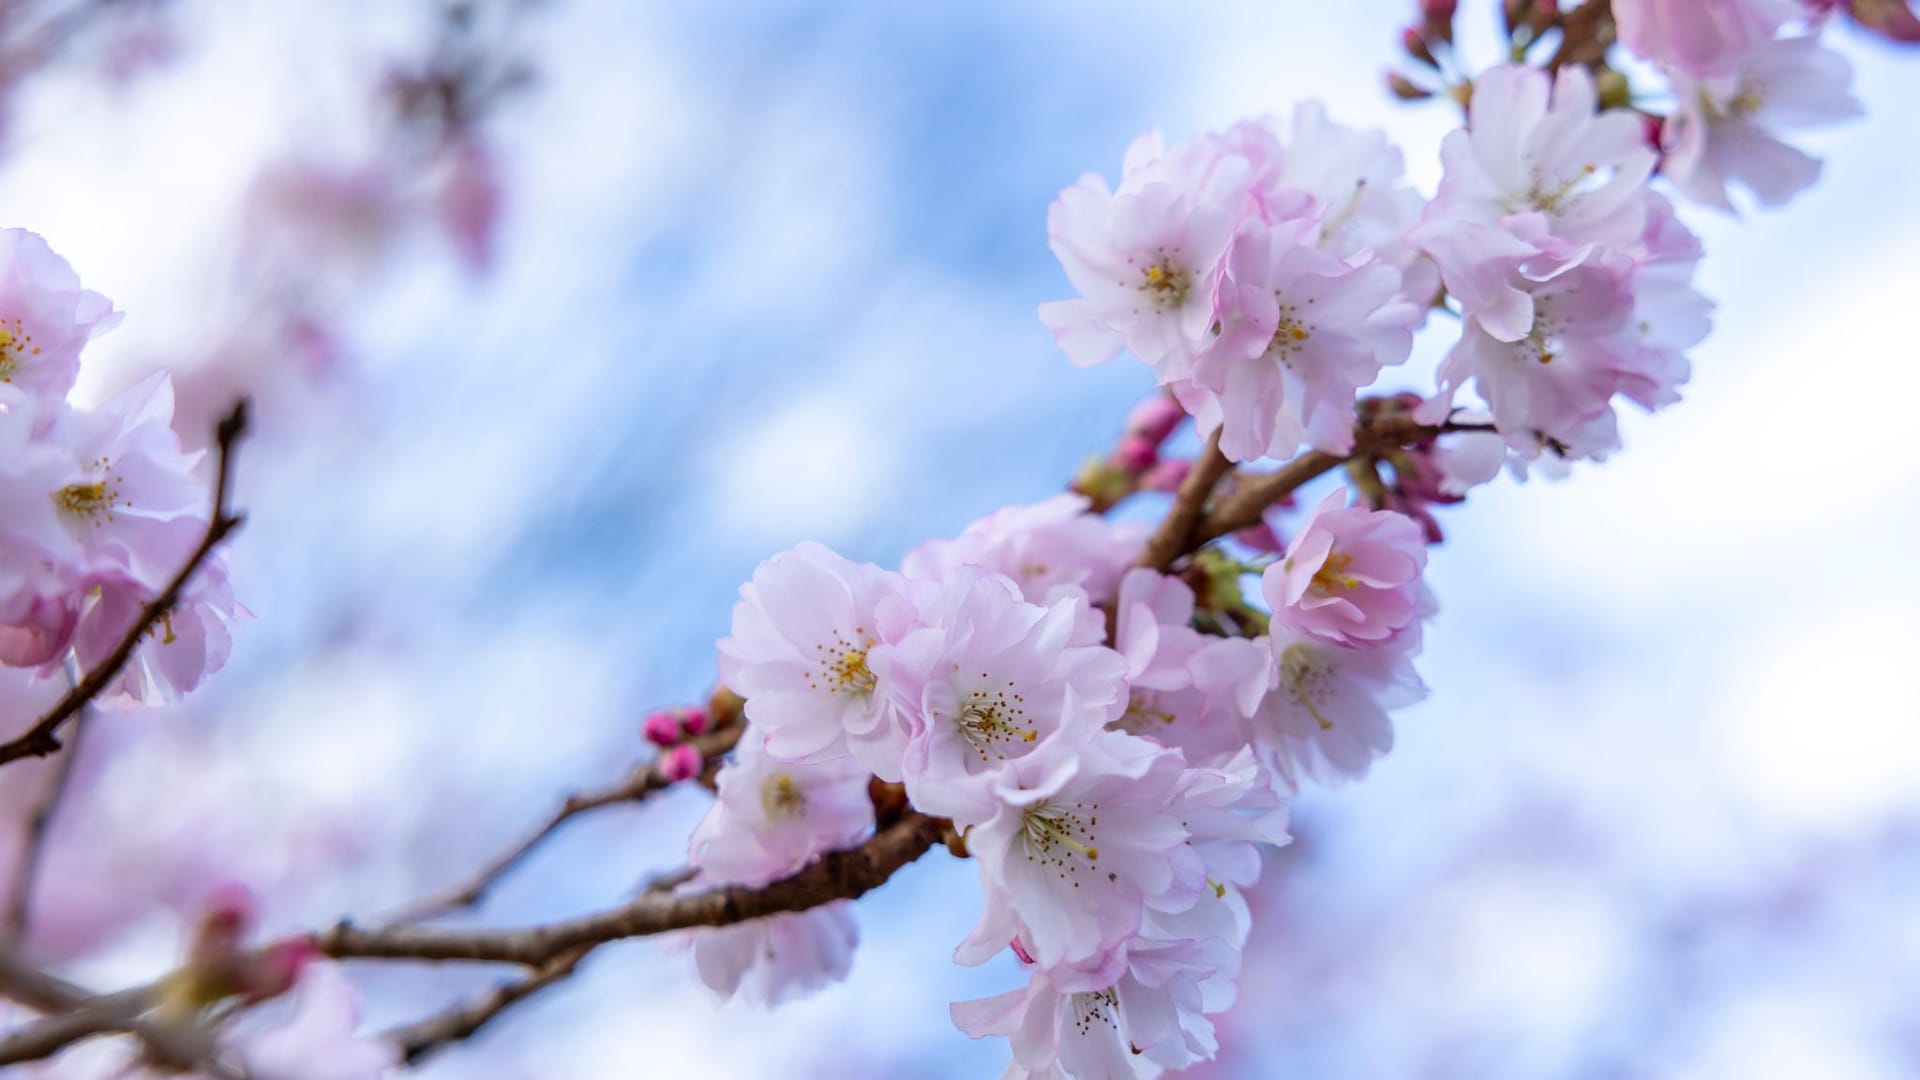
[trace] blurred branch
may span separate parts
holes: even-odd
[[[0,994],[53,1016],[49,1019],[23,1028],[0,1041],[0,1066],[47,1059],[71,1044],[101,1034],[130,1033],[142,1040],[147,1062],[174,1071],[198,1070],[223,1080],[247,1080],[246,1070],[220,1061],[215,1037],[199,1024],[143,1016],[157,998],[152,987],[105,996],[95,995],[23,962],[12,948],[0,948]]]
[[[383,1038],[399,1048],[406,1063],[410,1065],[451,1044],[469,1038],[513,1005],[571,976],[592,949],[588,947],[565,954],[531,974],[492,989],[467,1004],[426,1020],[387,1032]]]
[[[24,937],[30,914],[33,893],[48,832],[69,784],[78,756],[79,745],[90,710],[84,709],[74,722],[68,753],[55,762],[53,774],[27,820],[5,908],[0,914],[0,947],[13,947]],[[78,685],[77,670],[69,657],[68,670],[70,685]]]
[[[464,885],[449,892],[412,904],[385,921],[402,924],[428,920],[477,906],[493,888],[562,827],[576,816],[608,806],[638,803],[675,783],[662,772],[661,757],[640,766],[629,778],[617,784],[597,790],[576,793],[568,797],[543,826],[486,865]],[[686,741],[700,752],[702,759],[709,762],[734,748],[743,730],[740,698],[723,690],[714,695],[708,709],[715,726],[709,731]]]
[[[201,542],[166,587],[144,606],[137,619],[112,652],[54,705],[29,731],[14,740],[0,744],[0,766],[23,758],[49,756],[62,748],[58,730],[107,689],[124,668],[145,637],[175,607],[192,578],[219,545],[243,524],[244,518],[229,510],[231,472],[237,444],[247,432],[247,402],[242,398],[215,427],[217,462],[211,515]]]

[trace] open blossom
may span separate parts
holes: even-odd
[[[168,376],[157,373],[119,393],[95,411],[67,411],[49,436],[75,456],[79,476],[49,494],[61,521],[80,548],[79,574],[117,572],[158,591],[186,559],[205,529],[208,509],[206,488],[194,473],[202,454],[185,452],[173,427],[173,392]]]
[[[148,704],[172,703],[198,687],[205,677],[224,668],[232,649],[231,625],[252,614],[237,601],[229,580],[224,553],[215,552],[203,563],[178,602],[144,638],[123,670],[96,700],[102,703],[133,702]],[[78,617],[72,641],[76,660],[86,671],[103,662],[121,642],[158,591],[120,574],[95,575],[91,592]]]
[[[1613,0],[1612,9],[1620,41],[1641,58],[1690,76],[1711,76],[1729,73],[1741,59],[1772,38],[1784,23],[1806,12],[1792,0]]]
[[[950,1011],[957,1027],[976,1038],[994,1035],[1009,1037],[1013,1060],[1009,1076],[1060,1076],[1094,1080],[1158,1075],[1159,1067],[1182,1067],[1212,1058],[1218,1046],[1208,1014],[1225,1011],[1233,1001],[1231,981],[1239,968],[1238,947],[1220,939],[1140,939],[1129,942],[1117,975],[1110,963],[1090,969],[1029,967],[1027,986],[995,997],[953,1004]]]
[[[838,901],[798,912],[778,914],[732,925],[690,930],[674,944],[690,950],[700,980],[727,1001],[737,996],[754,1005],[773,1006],[800,998],[847,977],[859,937],[850,902]]]
[[[1383,366],[1405,362],[1420,311],[1401,296],[1401,275],[1393,267],[1362,257],[1347,263],[1309,244],[1316,223],[1302,219],[1271,226],[1248,224],[1235,239],[1214,297],[1216,335],[1194,359],[1190,376],[1172,387],[1204,431],[1219,429],[1221,452],[1234,461],[1290,456],[1304,440],[1333,453],[1352,448],[1353,408],[1358,389],[1374,382]]]
[[[1846,58],[1809,35],[1767,42],[1740,58],[1724,73],[1701,78],[1677,72],[1671,77],[1678,106],[1663,126],[1664,172],[1679,193],[1691,200],[1732,212],[1729,185],[1745,186],[1766,207],[1778,207],[1818,180],[1821,162],[1784,141],[1782,133],[1824,126],[1861,115],[1861,107],[1850,91],[1851,67]]]
[[[718,773],[716,800],[690,838],[690,863],[708,881],[729,884],[760,885],[795,872],[822,853],[855,845],[873,827],[873,810],[868,791],[869,773],[850,757],[809,764],[780,762],[766,753],[764,733],[750,726],[738,745],[733,760]]]
[[[1111,360],[1125,348],[1150,365],[1180,367],[1210,321],[1212,282],[1235,224],[1233,208],[1246,196],[1246,175],[1236,170],[1218,170],[1204,189],[1189,190],[1160,178],[1122,185],[1117,193],[1092,174],[1062,192],[1047,215],[1050,244],[1080,297],[1041,305],[1040,318],[1075,365],[1089,366]]]
[[[1416,522],[1399,513],[1346,506],[1348,491],[1341,489],[1331,492],[1296,533],[1283,558],[1263,571],[1262,586],[1276,623],[1292,631],[1344,646],[1382,640],[1407,627],[1414,619],[1418,603],[1420,578],[1426,562],[1425,538]]]
[[[1031,505],[1006,507],[968,525],[956,538],[927,540],[902,559],[902,573],[911,578],[939,581],[964,568],[975,567],[1013,580],[1030,603],[1047,604],[1064,597],[1077,597],[1092,605],[1110,600],[1121,576],[1137,557],[1146,537],[1142,527],[1117,524],[1089,511],[1090,501],[1082,495],[1062,494]]]
[[[105,297],[81,287],[77,274],[39,235],[18,228],[0,229],[0,384],[52,399],[63,399],[75,382],[81,349],[93,336],[116,325],[120,316]]]
[[[1269,641],[1276,659],[1276,684],[1252,720],[1256,737],[1272,756],[1276,769],[1287,775],[1305,775],[1324,782],[1364,777],[1373,760],[1390,750],[1394,734],[1388,713],[1423,699],[1426,689],[1411,664],[1419,635],[1403,634],[1362,648],[1345,648],[1276,627]]]
[[[1077,740],[1118,716],[1125,707],[1124,660],[1109,648],[1073,643],[1087,607],[1077,599],[1063,599],[1045,607],[1027,602],[1010,579],[963,567],[930,593],[922,612],[923,626],[873,652],[872,662],[908,732],[899,768],[915,807],[968,824],[993,812],[990,788],[995,773],[1059,736]]]
[[[963,964],[982,963],[1018,939],[1025,952],[1045,968],[1064,964],[1097,965],[1139,930],[1149,899],[1176,911],[1199,900],[1205,869],[1188,843],[1190,834],[1180,818],[1178,796],[1185,770],[1182,756],[1148,741],[1115,731],[1104,731],[1075,743],[1061,741],[1015,762],[995,779],[996,812],[967,832],[969,850],[978,862],[986,894],[984,915],[955,956]]]
[[[1189,763],[1203,763],[1230,756],[1247,744],[1246,718],[1264,696],[1270,680],[1271,656],[1256,641],[1203,635],[1191,628],[1195,607],[1194,593],[1182,580],[1144,568],[1135,568],[1121,581],[1116,610],[1115,647],[1126,660],[1129,695],[1126,710],[1111,726],[1183,751]]]
[[[1437,195],[1427,211],[1423,233],[1456,222],[1501,226],[1528,236],[1548,234],[1571,243],[1630,243],[1641,233],[1645,184],[1657,160],[1645,140],[1641,119],[1626,110],[1597,111],[1597,95],[1590,75],[1579,65],[1565,65],[1556,79],[1536,69],[1508,65],[1491,69],[1476,80],[1468,127],[1451,132],[1442,144],[1443,176]],[[1426,245],[1447,272],[1449,250]]]
[[[913,621],[912,607],[903,598],[904,578],[869,564],[854,563],[815,543],[804,543],[759,565],[734,608],[731,636],[719,641],[721,677],[728,687],[746,699],[745,714],[765,735],[768,754],[784,760],[820,760],[852,753],[883,779],[898,780],[898,759],[904,734],[869,659],[872,649],[903,634]]]

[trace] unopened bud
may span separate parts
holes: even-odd
[[[1424,100],[1433,97],[1432,92],[1419,86],[1397,72],[1389,71],[1387,75],[1388,90],[1398,99],[1408,101]]]
[[[260,1002],[281,995],[297,984],[306,966],[324,955],[313,938],[301,937],[277,943],[264,950],[249,966],[242,979],[242,992],[249,1001]]]
[[[1418,26],[1404,28],[1402,35],[1402,48],[1407,55],[1421,64],[1431,67],[1437,67],[1438,63],[1428,44],[1422,28]]]
[[[1139,435],[1128,435],[1122,439],[1109,456],[1108,463],[1114,468],[1129,474],[1139,474],[1150,468],[1158,457],[1157,443]]]
[[[681,737],[681,723],[671,711],[661,710],[649,714],[645,719],[642,726],[642,732],[647,741],[657,746],[665,748],[677,744]]]
[[[1165,459],[1158,462],[1141,476],[1140,485],[1146,490],[1171,493],[1179,490],[1191,469],[1192,464],[1190,460],[1182,459]]]
[[[1168,395],[1161,393],[1143,400],[1134,406],[1127,416],[1124,429],[1130,434],[1137,435],[1157,446],[1169,438],[1186,414],[1181,406]]]
[[[690,779],[699,775],[704,762],[701,753],[691,745],[683,743],[666,749],[660,757],[658,767],[661,774],[670,784]]]
[[[1103,511],[1119,502],[1136,489],[1135,474],[1119,468],[1107,461],[1095,458],[1088,461],[1079,471],[1070,486],[1072,491],[1087,497],[1096,511]]]
[[[695,736],[705,733],[710,727],[710,720],[706,710],[696,707],[685,707],[677,711],[678,721],[682,734],[686,736]]]

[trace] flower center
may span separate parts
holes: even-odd
[[[1081,992],[1073,995],[1074,1023],[1077,1033],[1082,1036],[1088,1035],[1094,1027],[1102,1024],[1117,1031],[1117,994],[1113,988],[1097,992]]]
[[[1191,274],[1171,258],[1168,253],[1161,251],[1155,261],[1142,270],[1141,280],[1135,287],[1147,297],[1157,312],[1165,312],[1179,309],[1185,304],[1191,289]]]
[[[1024,698],[1009,685],[1006,690],[983,690],[970,693],[961,703],[957,717],[957,724],[962,735],[985,762],[993,758],[1006,759],[1005,745],[1032,743],[1038,739],[1038,733],[1028,720],[1024,711]]]
[[[1350,554],[1338,551],[1329,553],[1321,567],[1313,575],[1311,587],[1318,595],[1332,595],[1341,590],[1354,590],[1361,584],[1355,577],[1344,574],[1354,560]]]
[[[60,514],[75,525],[100,527],[115,520],[115,505],[130,507],[132,502],[120,502],[120,477],[110,472],[108,459],[100,458],[91,463],[91,469],[100,479],[84,484],[70,484],[52,493],[52,500]]]
[[[1089,807],[1078,803],[1066,806],[1043,802],[1026,810],[1023,821],[1028,860],[1053,869],[1061,880],[1078,877],[1082,866],[1095,864],[1099,857],[1095,834],[1098,806]],[[1074,887],[1079,887],[1079,880],[1074,880]]]
[[[1277,291],[1275,297],[1278,307],[1279,319],[1274,333],[1264,353],[1264,358],[1290,365],[1294,356],[1303,350],[1305,343],[1311,338],[1311,328],[1300,316],[1297,306],[1288,302]]]
[[[1544,177],[1536,170],[1530,187],[1522,205],[1551,214],[1558,214],[1570,208],[1578,202],[1583,192],[1582,187],[1598,173],[1598,165],[1587,162],[1573,176],[1555,187],[1548,188]],[[1509,209],[1518,211],[1523,206],[1509,204]]]
[[[804,811],[806,804],[805,792],[789,773],[777,773],[766,778],[762,783],[760,793],[763,810],[770,821],[788,820],[798,816]]]
[[[1283,650],[1280,659],[1280,679],[1295,703],[1306,710],[1322,730],[1331,730],[1334,725],[1319,709],[1333,698],[1335,689],[1335,664],[1305,644],[1296,643]]]
[[[1163,708],[1157,694],[1153,691],[1133,690],[1130,694],[1126,711],[1113,726],[1134,734],[1149,733],[1155,728],[1173,724],[1176,718],[1173,711]]]
[[[871,695],[876,685],[876,679],[868,665],[868,651],[875,641],[857,626],[853,632],[859,640],[858,645],[836,631],[833,642],[816,644],[819,677],[808,676],[809,689],[821,689],[823,685],[828,691],[863,697]]]
[[[10,383],[15,375],[31,357],[40,354],[41,347],[33,345],[32,335],[26,332],[18,318],[0,318],[0,384]]]

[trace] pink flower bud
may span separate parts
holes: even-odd
[[[1155,462],[1158,455],[1157,444],[1140,435],[1128,435],[1116,446],[1109,458],[1109,464],[1115,468],[1130,474],[1137,474],[1148,470]]]
[[[662,710],[648,714],[643,723],[642,732],[647,741],[659,747],[671,747],[680,741],[681,724],[671,711]]]
[[[709,729],[710,723],[707,711],[698,707],[686,707],[678,710],[678,719],[681,732],[686,736],[694,736],[702,734]]]
[[[1176,492],[1185,480],[1191,469],[1191,461],[1184,459],[1165,459],[1156,463],[1143,474],[1140,485],[1147,490],[1162,492]]]
[[[703,758],[699,751],[689,744],[681,744],[672,747],[663,752],[659,760],[658,767],[663,777],[670,783],[683,781],[699,775],[703,764]]]
[[[1125,427],[1127,433],[1147,440],[1156,447],[1170,437],[1186,413],[1176,401],[1164,393],[1158,393],[1134,405],[1126,420]]]
[[[316,942],[310,938],[300,937],[276,943],[262,952],[245,971],[242,978],[243,993],[249,1001],[258,1002],[279,996],[295,986],[306,966],[324,955]]]
[[[1424,65],[1437,68],[1437,61],[1428,44],[1421,26],[1412,26],[1404,29],[1402,33],[1402,49],[1410,57]]]

